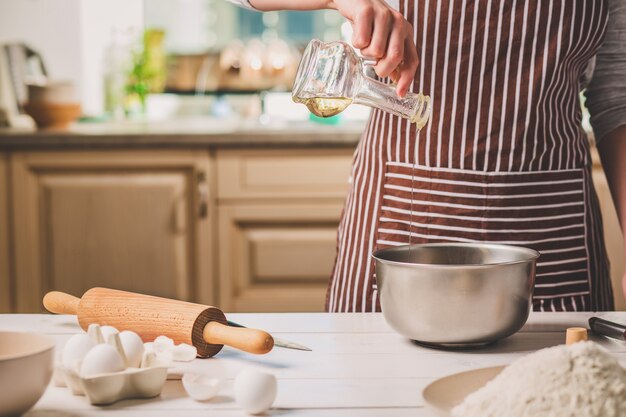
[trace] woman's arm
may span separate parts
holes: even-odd
[[[622,0],[609,0],[609,20],[607,30],[603,44],[596,57],[596,65],[591,82],[586,92],[587,102],[602,163],[620,222],[623,234],[626,238],[626,3]],[[626,273],[622,279],[622,294],[626,299]]]
[[[373,68],[380,77],[390,76],[397,84],[397,92],[400,97],[404,96],[408,90],[414,78],[419,62],[415,45],[413,39],[413,27],[399,12],[391,8],[382,0],[245,0],[254,8],[261,11],[286,10],[307,10],[330,9],[336,10],[352,23],[353,29],[352,43],[365,56],[378,59],[377,65]]]

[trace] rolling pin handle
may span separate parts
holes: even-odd
[[[273,337],[269,333],[257,329],[233,327],[214,321],[207,324],[203,331],[203,337],[206,343],[215,344],[227,345],[246,352],[256,354],[265,354],[272,350],[274,343]]]
[[[57,314],[66,314],[77,315],[80,299],[69,294],[57,291],[51,291],[46,294],[43,299],[43,305],[49,312]]]

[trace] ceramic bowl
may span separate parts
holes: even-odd
[[[65,128],[79,117],[81,113],[81,105],[77,103],[61,104],[35,101],[33,102],[29,102],[24,105],[24,110],[32,117],[39,128]]]
[[[61,81],[52,81],[45,84],[28,84],[28,101],[54,104],[74,104],[79,100],[73,83]]]
[[[0,335],[0,417],[18,416],[30,409],[40,398],[49,384],[53,370],[54,347],[55,343],[51,338],[38,334],[2,331]]]

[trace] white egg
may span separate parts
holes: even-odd
[[[123,331],[119,333],[120,340],[127,361],[126,366],[129,367],[139,367],[144,353],[144,347],[143,342],[138,334],[134,332],[130,331]]]
[[[267,410],[272,406],[277,394],[277,383],[275,375],[252,369],[244,369],[235,378],[234,386],[235,402],[247,412],[251,414],[260,414]]]
[[[106,325],[104,326],[100,326],[100,331],[102,335],[102,337],[103,343],[107,343],[111,334],[119,333],[119,332],[116,328],[111,326]]]
[[[110,345],[106,344],[98,344],[91,349],[85,356],[82,362],[80,374],[82,378],[87,378],[102,374],[117,372],[124,370],[125,366],[124,362],[117,349]]]
[[[187,394],[193,399],[199,401],[205,401],[215,397],[217,395],[224,385],[225,380],[219,376],[212,376],[200,374],[186,373],[182,377],[182,383]]]
[[[65,368],[77,373],[79,372],[80,363],[86,355],[95,345],[88,335],[84,333],[80,333],[72,336],[65,344],[61,357],[61,363]]]
[[[188,362],[194,360],[197,355],[197,350],[195,346],[183,343],[182,343],[175,346],[171,349],[172,357],[174,361],[184,362]]]

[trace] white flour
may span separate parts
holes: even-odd
[[[485,386],[467,397],[461,404],[452,410],[452,417],[622,417],[626,416],[626,372],[606,350],[592,342],[581,342],[567,346],[563,345],[541,350],[516,360]]]

